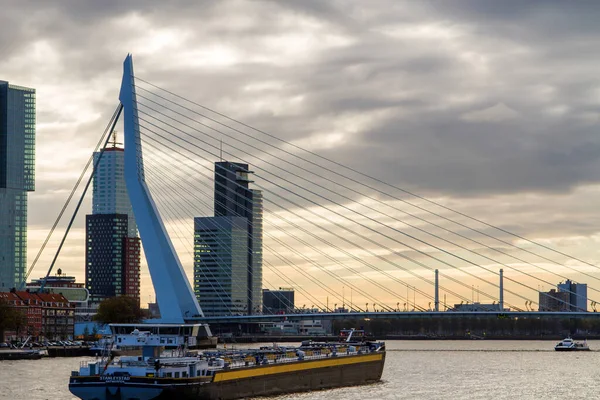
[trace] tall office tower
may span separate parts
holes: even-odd
[[[205,316],[216,316],[234,314],[246,314],[248,305],[247,258],[248,225],[246,218],[226,216],[222,217],[194,217],[194,290]]]
[[[249,189],[250,175],[247,164],[227,162],[215,162],[214,221],[211,226],[213,231],[204,229],[211,218],[197,218],[195,226],[195,240],[196,244],[194,269],[195,273],[195,291],[204,313],[213,313],[203,301],[206,277],[210,275],[212,266],[218,266],[222,272],[221,278],[228,274],[233,276],[229,279],[235,284],[229,288],[225,285],[223,290],[236,291],[243,287],[245,291],[243,312],[248,314],[259,313],[262,308],[262,191]],[[213,240],[213,251],[219,259],[219,263],[212,261],[203,253],[208,239]],[[243,270],[236,264],[227,264],[234,260],[241,260],[241,251],[244,255],[245,262]],[[241,220],[246,226],[243,238],[239,225]],[[234,299],[239,300],[237,296],[229,296]],[[233,226],[237,227],[232,234]],[[217,256],[224,253],[225,257]]]
[[[141,245],[131,205],[124,181],[124,150],[116,146],[116,139],[112,147],[105,149],[101,152],[94,153],[93,214],[86,216],[86,286],[90,293],[91,300],[97,302],[109,297],[125,295],[139,299],[140,293],[140,249]]]
[[[21,284],[25,277],[27,261],[27,191],[35,191],[35,139],[36,117],[36,95],[33,89],[12,85],[4,81],[0,81],[0,291],[6,291]]]

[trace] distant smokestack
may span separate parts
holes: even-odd
[[[434,305],[434,309],[436,312],[439,311],[439,272],[437,268],[435,271],[435,294]]]
[[[499,285],[499,306],[501,311],[505,310],[504,309],[503,290],[504,292],[503,283],[503,269],[500,269],[499,274],[499,280],[500,278]]]

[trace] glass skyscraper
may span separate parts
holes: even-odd
[[[225,305],[218,306],[212,300],[218,300],[217,292],[224,302],[234,301],[229,312],[239,312],[238,303],[243,302],[242,313],[253,314],[262,311],[262,225],[263,211],[262,192],[249,188],[251,174],[247,164],[228,162],[215,162],[214,212],[216,217],[195,218],[195,241],[194,286],[196,295],[205,314],[210,315],[217,315]],[[245,226],[243,233],[239,226],[242,221]],[[237,293],[245,292],[242,301]],[[239,260],[244,260],[243,268],[240,269]],[[216,281],[223,282],[221,286],[215,285]],[[210,297],[212,303],[206,303]]]
[[[216,316],[232,314],[246,314],[248,305],[247,256],[248,225],[246,218],[226,216],[227,217],[200,217],[194,218],[194,290],[205,316]]]
[[[36,119],[36,95],[34,89],[17,86],[4,81],[0,81],[0,291],[6,291],[21,284],[25,276],[27,263],[27,191],[35,191],[35,141]]]

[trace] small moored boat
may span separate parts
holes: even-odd
[[[587,341],[581,342],[577,342],[570,338],[564,339],[555,346],[555,351],[588,351],[590,350],[587,344]]]

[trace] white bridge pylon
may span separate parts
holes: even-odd
[[[149,190],[145,182],[142,149],[139,127],[132,55],[130,53],[124,61],[122,83],[119,98],[123,108],[125,147],[125,179],[127,189],[134,213],[161,315],[160,322],[169,323],[183,323],[187,320],[204,316],[168,234]]]

